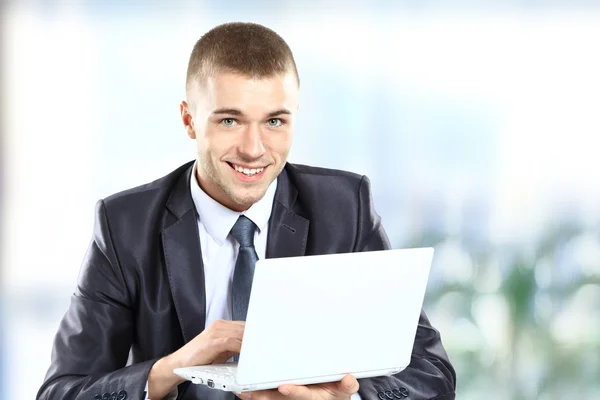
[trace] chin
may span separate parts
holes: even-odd
[[[248,207],[256,203],[262,199],[264,195],[264,192],[262,195],[258,196],[259,195],[255,195],[237,196],[234,200],[236,203],[244,206],[248,206]]]
[[[253,191],[250,193],[246,191],[245,193],[235,193],[231,197],[233,201],[237,204],[244,206],[248,206],[248,207],[257,202],[263,198],[266,192],[266,188],[258,191]]]

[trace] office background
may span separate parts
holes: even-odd
[[[80,264],[91,236],[95,201],[112,193],[153,180],[194,157],[194,143],[188,139],[179,121],[178,104],[183,97],[186,61],[197,38],[216,24],[238,20],[262,23],[282,34],[294,52],[301,78],[301,103],[291,161],[364,173],[372,179],[375,202],[394,247],[435,246],[436,254],[424,308],[441,335],[458,375],[459,400],[592,399],[600,395],[600,163],[598,156],[600,125],[600,3],[593,1],[325,1],[142,1],[4,1],[2,17],[2,258],[0,304],[0,398],[33,399],[49,364],[51,342],[74,289]]]

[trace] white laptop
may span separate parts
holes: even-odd
[[[217,364],[174,369],[176,374],[194,383],[225,391],[242,392],[276,388],[287,383],[302,385],[338,381],[348,373],[361,378],[396,374],[409,365],[433,255],[433,248],[408,249],[285,258],[260,259],[256,265],[242,345],[238,363]]]

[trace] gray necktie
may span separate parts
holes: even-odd
[[[234,270],[232,290],[232,319],[235,321],[245,321],[247,313],[248,305],[256,261],[258,260],[254,245],[254,234],[256,226],[252,221],[245,216],[241,215],[236,222],[231,231],[232,236],[236,239],[240,246]]]

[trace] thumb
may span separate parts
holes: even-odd
[[[339,382],[338,386],[339,392],[342,394],[346,394],[350,396],[358,391],[359,387],[359,383],[355,377],[349,374],[348,374]]]

